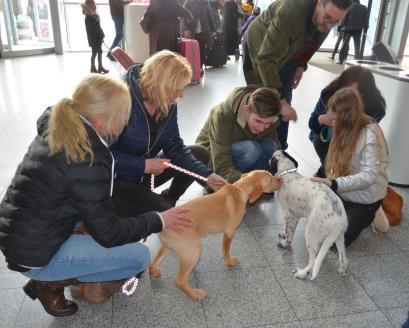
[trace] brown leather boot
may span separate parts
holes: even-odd
[[[34,300],[38,298],[44,308],[46,312],[53,316],[58,317],[68,316],[73,314],[77,312],[78,308],[77,304],[69,300],[65,299],[64,292],[64,287],[77,284],[79,283],[77,279],[70,279],[59,281],[55,281],[49,282],[30,279],[23,288],[24,292],[32,299]]]

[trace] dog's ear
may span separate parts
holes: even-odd
[[[298,166],[298,162],[290,155],[285,151],[282,151],[282,154],[292,162],[294,163],[295,168],[299,167]]]
[[[260,197],[263,192],[263,189],[261,185],[260,184],[256,184],[258,185],[255,185],[252,191],[249,196],[248,201],[249,199],[249,203],[253,203]]]

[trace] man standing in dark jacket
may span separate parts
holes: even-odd
[[[124,24],[124,6],[132,1],[133,0],[109,0],[109,4],[111,16],[113,21],[114,21],[116,34],[113,42],[110,48],[111,51],[114,48],[119,45],[119,44],[123,38],[124,32],[123,34]],[[107,56],[110,60],[115,61],[115,59],[109,51]]]
[[[354,59],[360,59],[360,51],[362,30],[365,35],[368,29],[369,22],[369,17],[367,7],[361,4],[359,0],[354,0],[354,2],[351,6],[346,15],[342,25],[344,30],[343,37],[343,44],[340,51],[339,59],[339,63],[343,64],[346,59],[347,59],[349,50],[349,43],[352,36],[353,37],[355,54]]]
[[[243,70],[247,84],[263,85],[274,88],[280,91],[282,99],[282,108],[281,113],[285,122],[277,130],[282,149],[287,148],[288,121],[297,119],[297,114],[291,106],[292,90],[298,86],[304,72],[307,68],[307,63],[324,41],[332,27],[342,21],[352,0],[278,0],[273,3],[254,20],[245,33],[243,42],[244,50]]]

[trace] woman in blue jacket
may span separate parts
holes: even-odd
[[[374,76],[368,69],[361,66],[351,66],[342,72],[340,76],[334,80],[326,87],[322,91],[314,110],[311,114],[309,121],[310,132],[309,137],[313,144],[316,152],[321,162],[321,166],[315,175],[321,177],[325,176],[323,168],[331,138],[332,131],[331,122],[328,116],[326,108],[329,100],[334,93],[344,87],[354,87],[358,92],[362,98],[364,107],[364,112],[379,123],[386,113],[386,104],[384,99],[379,90],[376,86]]]
[[[181,139],[177,122],[177,110],[176,99],[183,96],[183,89],[190,82],[192,72],[189,64],[185,58],[170,51],[164,49],[151,57],[142,65],[136,65],[130,68],[125,78],[130,90],[132,101],[132,113],[127,127],[112,148],[116,163],[116,182],[114,196],[118,202],[127,202],[131,199],[139,199],[138,206],[143,206],[143,212],[147,209],[163,210],[167,209],[176,202],[194,180],[192,177],[168,168],[167,163],[171,162],[176,165],[208,178],[207,186],[214,190],[218,189],[227,182],[223,178],[212,172],[205,163],[210,159],[205,147],[197,146],[186,147]],[[156,175],[155,182],[155,188],[173,178],[172,182],[169,188],[162,192],[162,197],[150,190],[151,174]]]

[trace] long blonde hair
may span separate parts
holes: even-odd
[[[155,118],[157,119],[168,116],[170,107],[168,103],[168,98],[176,93],[177,90],[182,90],[191,81],[192,71],[190,66],[186,58],[167,50],[162,50],[149,58],[145,61],[140,74],[140,87],[144,100],[158,108]]]
[[[80,4],[80,5],[82,9],[82,13],[85,15],[95,15],[99,16],[96,6],[95,2],[92,0],[87,0]],[[92,3],[95,5],[95,9],[90,7],[90,3]]]
[[[91,122],[97,115],[101,120],[98,132],[108,144],[112,143],[119,136],[129,119],[131,111],[131,99],[128,87],[124,82],[107,76],[99,75],[90,75],[82,80],[76,88],[71,98],[62,98],[52,109],[46,133],[46,139],[50,148],[50,155],[61,152],[65,153],[68,162],[80,162],[85,160],[88,154],[92,163],[93,153],[87,132],[83,122],[79,115]]]
[[[333,179],[350,174],[350,167],[352,156],[362,131],[369,123],[374,122],[373,119],[364,113],[362,100],[358,92],[351,88],[342,88],[335,93],[329,100],[328,105],[328,112],[336,114],[336,118],[333,124],[333,133],[326,160],[325,168],[326,174],[329,179]]]

